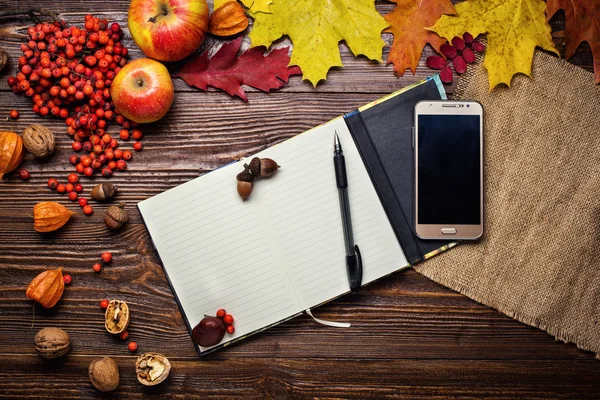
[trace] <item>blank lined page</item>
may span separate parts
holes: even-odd
[[[349,291],[345,259],[345,250],[340,207],[333,166],[333,137],[336,130],[340,138],[346,162],[349,196],[355,242],[360,247],[363,263],[363,285],[407,266],[407,262],[362,160],[344,120],[341,117],[259,153],[257,156],[273,158],[283,167],[271,178],[256,182],[252,196],[258,203],[294,284],[304,308],[314,307]]]
[[[224,308],[236,318],[234,335],[226,335],[224,341],[229,341],[293,316],[302,310],[301,305],[279,256],[269,231],[264,225],[262,215],[252,197],[244,203],[237,194],[235,177],[241,169],[238,164],[224,167],[142,202],[138,205],[173,288],[191,327],[195,326],[206,314],[214,316],[218,308]]]

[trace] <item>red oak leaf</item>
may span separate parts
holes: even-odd
[[[208,85],[225,91],[232,96],[237,96],[248,102],[247,96],[240,85],[247,85],[263,91],[268,92],[272,89],[278,89],[286,85],[290,76],[301,74],[300,68],[296,66],[288,67],[289,61],[288,48],[275,49],[265,56],[266,49],[262,47],[251,48],[240,55],[236,57],[242,41],[242,37],[224,45],[209,59],[208,50],[201,54],[195,56],[186,62],[184,66],[174,76],[183,79],[187,84],[206,91]]]
[[[397,4],[394,10],[384,17],[391,26],[385,30],[394,34],[394,41],[388,57],[387,64],[393,63],[396,75],[402,76],[408,67],[414,75],[424,46],[429,43],[436,51],[440,52],[440,46],[447,41],[433,32],[424,28],[431,26],[444,14],[456,14],[451,0],[389,0]]]
[[[547,19],[549,20],[559,9],[563,9],[565,13],[565,34],[566,47],[565,55],[566,59],[571,58],[575,53],[578,47],[582,41],[587,41],[592,51],[594,62],[595,82],[600,84],[600,1],[596,0],[547,0]]]

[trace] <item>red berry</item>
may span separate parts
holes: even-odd
[[[463,40],[468,44],[472,43],[474,38],[473,37],[470,33],[466,32],[463,35]]]
[[[73,184],[77,183],[79,179],[78,175],[74,173],[72,173],[68,175],[68,182],[72,183]]]
[[[94,175],[94,169],[91,167],[85,167],[83,173],[84,171],[84,175],[89,177],[90,176]]]
[[[112,259],[112,254],[109,252],[105,252],[101,254],[101,258],[106,264],[111,263]]]
[[[451,68],[447,65],[445,66],[444,66],[440,72],[440,77],[442,81],[443,82],[448,84],[453,82],[453,74]]]
[[[113,172],[112,169],[108,168],[103,168],[102,170],[102,174],[103,176],[108,178],[108,177],[112,176]]]
[[[72,282],[72,277],[69,275],[67,274],[63,276],[64,284],[67,285],[71,284]]]
[[[122,340],[127,340],[129,336],[129,335],[128,331],[125,331],[123,332],[119,335],[119,338]]]
[[[217,317],[222,319],[226,314],[226,310],[224,309],[219,309],[216,314]]]
[[[50,178],[48,181],[48,187],[53,190],[57,189],[58,183],[59,185],[58,181],[54,178]]]
[[[451,42],[454,47],[459,51],[462,51],[465,47],[465,41],[461,38],[457,36],[456,36],[452,38]]]
[[[143,147],[142,143],[138,141],[133,144],[133,147],[135,151],[142,151]]]
[[[86,206],[88,202],[86,198],[79,198],[78,203],[81,207],[85,207]]]
[[[56,189],[58,193],[64,193],[66,192],[66,188],[64,184],[58,184],[58,187],[57,185]]]
[[[95,263],[92,268],[93,268],[94,271],[98,273],[101,272],[102,268],[102,265],[99,263]]]
[[[65,186],[66,192],[69,193],[73,192],[74,190],[74,185],[71,183],[67,183]]]
[[[441,45],[440,50],[442,54],[446,57],[450,59],[454,58],[457,54],[457,49],[452,46],[452,45],[446,43]]]
[[[230,314],[226,314],[223,318],[223,322],[228,325],[229,325],[233,324],[234,320],[233,316]]]
[[[76,155],[71,155],[69,160],[72,165],[74,165],[78,164],[79,160],[79,157]]]
[[[136,342],[133,341],[129,343],[128,346],[129,351],[134,352],[137,350],[138,346]]]
[[[89,205],[87,205],[83,207],[83,210],[84,214],[89,215],[91,215],[93,212],[93,208]]]
[[[474,52],[469,48],[465,48],[462,53],[462,56],[466,63],[470,64],[474,62],[475,62],[476,58]]]
[[[125,129],[124,129],[120,131],[119,135],[122,140],[128,140],[130,136],[129,131]]]
[[[84,187],[80,184],[76,184],[74,190],[78,193],[82,192],[83,188]]]
[[[12,119],[18,119],[20,114],[19,113],[17,110],[11,110],[9,114]]]
[[[430,69],[441,70],[445,65],[446,67],[446,61],[443,57],[435,55],[431,55],[433,56],[429,56],[426,60],[426,63],[427,67],[432,68]]]
[[[235,330],[235,327],[232,325],[228,325],[226,329],[228,334],[234,334]]]
[[[465,73],[467,69],[467,65],[465,61],[462,56],[458,56],[453,59],[454,68],[455,70],[458,74],[462,74]]]
[[[485,49],[485,47],[482,43],[477,41],[473,41],[472,46],[473,50],[480,53],[484,51]]]
[[[107,309],[108,305],[109,305],[109,301],[105,299],[100,302],[100,307],[103,309]]]
[[[30,172],[24,169],[19,171],[19,178],[23,180],[28,180],[30,177]]]
[[[127,167],[127,163],[123,160],[118,160],[116,164],[118,170],[125,170]]]
[[[77,141],[76,141],[72,143],[72,149],[75,151],[81,151],[83,146],[81,142]]]
[[[143,135],[141,131],[142,130],[136,129],[132,131],[132,137],[136,140],[141,140],[143,136]]]
[[[76,201],[78,197],[78,195],[75,191],[71,191],[73,192],[70,192],[68,196],[71,201]]]
[[[132,156],[132,155],[131,151],[127,150],[124,150],[123,153],[122,158],[123,156],[123,160],[127,161],[131,160]]]

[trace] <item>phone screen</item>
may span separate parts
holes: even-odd
[[[420,114],[418,118],[418,200],[418,223],[423,224],[476,225],[481,223],[480,184],[480,115],[428,115]]]

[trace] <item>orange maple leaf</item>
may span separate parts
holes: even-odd
[[[595,82],[600,83],[600,0],[547,0],[547,21],[560,9],[563,9],[565,13],[565,41],[566,45],[565,54],[566,59],[572,58],[582,41],[587,41],[591,49],[594,61]]]
[[[389,0],[397,4],[393,11],[384,16],[386,20],[391,26],[384,31],[394,34],[394,41],[388,57],[387,64],[393,63],[396,75],[402,76],[408,67],[414,75],[422,53],[423,48],[428,42],[438,53],[442,44],[447,42],[436,33],[424,28],[432,26],[444,14],[456,14],[451,0]]]

